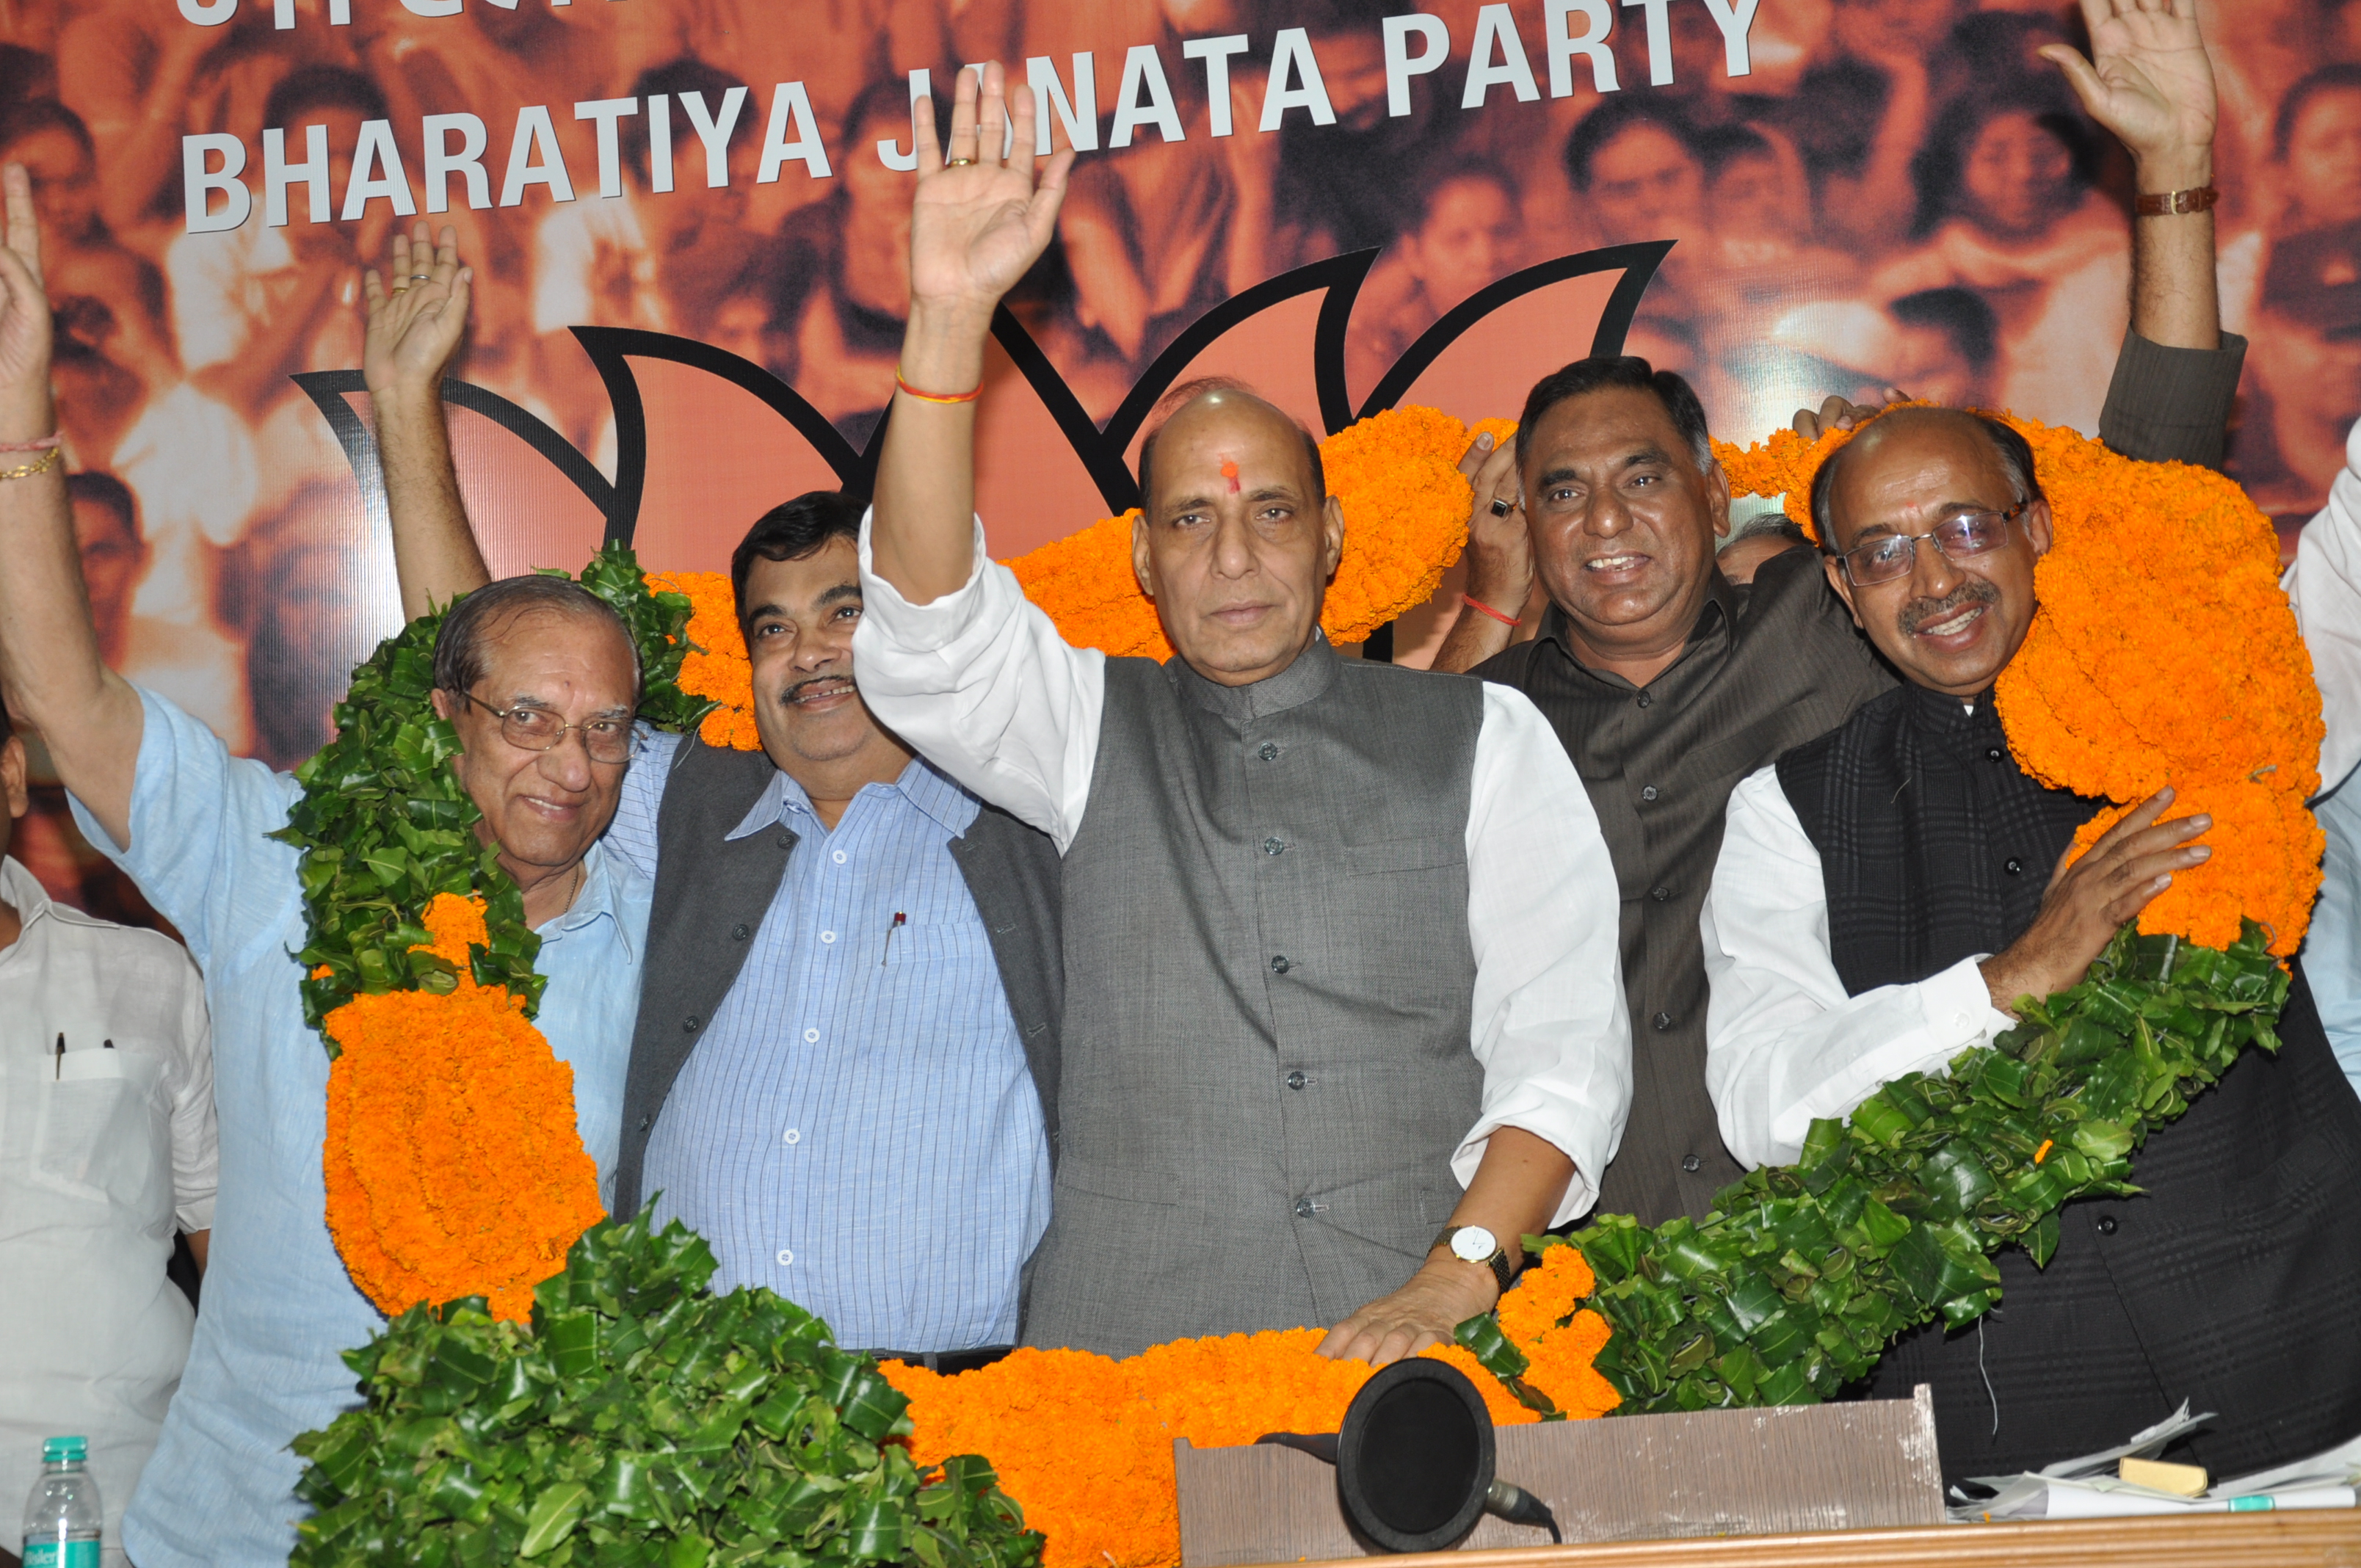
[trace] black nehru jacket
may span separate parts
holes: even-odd
[[[1633,1034],[1633,1100],[1620,1153],[1602,1180],[1598,1212],[1632,1213],[1648,1225],[1685,1213],[1701,1221],[1718,1191],[1742,1174],[1721,1143],[1705,1083],[1707,983],[1698,918],[1719,853],[1728,799],[1738,782],[1795,746],[1828,731],[1865,703],[1898,684],[1825,581],[1817,553],[1794,550],[1762,565],[1751,587],[1731,585],[1716,571],[1708,600],[1680,659],[1644,688],[1580,663],[1565,641],[1563,613],[1552,606],[1536,638],[1487,661],[1472,673],[1523,691],[1551,721],[1584,780],[1618,873],[1621,903],[1621,957]],[[2113,450],[2139,459],[2218,466],[2246,342],[2224,333],[2219,351],[2166,348],[2127,334],[2101,419],[2102,434]]]
[[[2187,1400],[2219,1418],[2193,1440],[2191,1459],[2228,1476],[2304,1457],[2361,1433],[2361,1105],[2345,1082],[2300,972],[2279,1026],[2279,1054],[2251,1048],[2176,1122],[2152,1134],[2132,1161],[2138,1197],[2079,1200],[2062,1211],[2059,1245],[2045,1270],[2015,1246],[1998,1255],[2004,1298],[1987,1321],[1950,1334],[1937,1321],[1903,1337],[1876,1365],[1867,1389],[1873,1397],[1907,1398],[1916,1383],[1933,1385],[1938,1445],[1948,1480],[2010,1474],[2115,1445]],[[2018,768],[1988,697],[1968,709],[1956,698],[1911,685],[1875,699],[1838,730],[1780,758],[1779,785],[1821,859],[1832,962],[1849,994],[1924,981],[1963,959],[2004,949],[2036,919],[2051,868],[2100,804],[2036,784]]]

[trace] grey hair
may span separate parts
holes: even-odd
[[[496,580],[458,598],[445,614],[436,638],[433,663],[435,687],[456,694],[467,694],[484,676],[486,643],[520,617],[538,612],[604,622],[620,635],[631,655],[635,705],[642,678],[638,645],[620,614],[610,605],[567,577],[534,573]]]

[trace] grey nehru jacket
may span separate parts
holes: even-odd
[[[1552,607],[1535,641],[1511,647],[1473,672],[1523,691],[1556,729],[1588,792],[1619,877],[1622,963],[1633,1037],[1633,1098],[1621,1148],[1602,1179],[1598,1211],[1632,1213],[1652,1225],[1683,1213],[1702,1219],[1718,1191],[1743,1173],[1722,1146],[1704,1078],[1707,999],[1699,916],[1719,849],[1728,797],[1738,782],[1790,749],[1834,729],[1864,703],[1897,683],[1826,582],[1817,553],[1796,550],[1765,562],[1750,587],[1731,585],[1716,570],[1706,604],[1678,661],[1643,689],[1578,662],[1566,640],[1563,612]],[[2113,449],[2142,460],[2217,465],[2246,341],[2225,333],[2219,351],[2167,348],[2127,334],[2100,423]]]
[[[1059,1109],[1064,1134],[1049,1230],[1036,1255],[1025,1338],[1125,1354],[1172,1338],[1334,1322],[1406,1282],[1460,1199],[1450,1157],[1479,1113],[1485,1075],[1470,1050],[1471,951],[1466,836],[1483,699],[1478,683],[1345,660],[1317,639],[1284,673],[1244,688],[1210,683],[1179,661],[1108,660],[1104,717],[1085,812],[1064,859],[1066,991]]]

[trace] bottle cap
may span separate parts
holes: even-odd
[[[48,1464],[64,1463],[84,1463],[87,1456],[87,1438],[80,1436],[60,1436],[46,1439],[43,1445],[43,1464]]]

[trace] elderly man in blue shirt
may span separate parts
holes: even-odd
[[[358,1402],[342,1352],[364,1344],[384,1321],[351,1282],[325,1226],[322,1157],[328,1058],[299,998],[305,926],[296,849],[272,840],[301,791],[293,778],[231,754],[206,728],[161,696],[134,687],[104,665],[86,602],[61,466],[42,444],[56,429],[49,390],[50,325],[27,176],[15,164],[5,169],[5,242],[0,253],[0,685],[11,708],[40,731],[72,796],[78,823],[180,930],[203,971],[213,1019],[221,1173],[203,1302],[184,1376],[123,1527],[125,1547],[142,1568],[283,1564],[293,1546],[301,1464],[287,1443]],[[538,1023],[558,1056],[573,1066],[580,1131],[607,1179],[617,1154],[624,1069],[651,888],[632,866],[598,847],[620,795],[638,683],[633,644],[614,612],[577,586],[546,577],[494,584],[453,611],[436,649],[437,709],[454,724],[465,751],[454,762],[543,941],[537,967],[550,979]],[[371,334],[372,369],[397,346]],[[562,723],[555,747],[533,730]],[[456,267],[431,283],[448,292]]]
[[[840,1343],[954,1372],[993,1360],[1016,1341],[1024,1267],[1049,1224],[1063,973],[1059,940],[1059,857],[1048,838],[958,786],[874,719],[858,689],[851,645],[863,609],[856,543],[863,505],[838,492],[811,492],[757,520],[732,558],[734,599],[752,662],[760,751],[715,749],[693,736],[646,735],[605,848],[653,880],[654,903],[624,1105],[613,1210],[629,1214],[645,1199],[705,1235],[719,1259],[716,1288],[765,1285],[827,1320]],[[468,591],[489,577],[461,506],[439,408],[440,365],[422,362],[399,396],[378,397],[380,451],[405,593],[423,601]],[[437,274],[456,264],[449,230],[431,260],[422,225],[415,244],[397,238],[396,272]],[[434,323],[456,347],[460,320]],[[398,307],[423,313],[437,307],[422,296]]]

